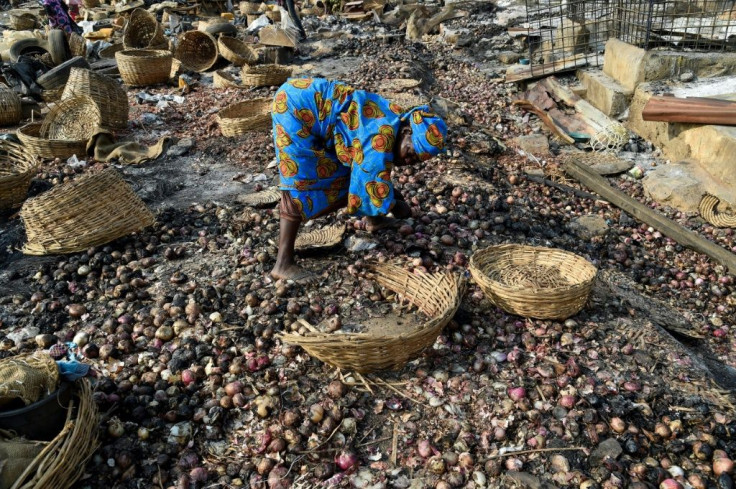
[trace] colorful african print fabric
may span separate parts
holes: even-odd
[[[69,14],[67,6],[60,0],[43,0],[43,5],[49,21],[49,27],[63,30],[68,33],[75,32],[81,34],[81,28],[74,22]]]

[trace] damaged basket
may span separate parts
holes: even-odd
[[[42,255],[56,253],[70,253],[84,250],[90,247],[104,244],[153,224],[154,216],[133,190],[112,167],[100,172],[85,175],[67,184],[58,186],[26,202],[19,213],[25,224],[28,241],[23,248],[24,253],[32,255]]]
[[[542,319],[565,319],[579,312],[585,304],[594,282],[597,270],[589,261],[573,253],[557,249],[510,244],[489,247],[477,252],[471,257],[469,269],[474,279],[492,303],[510,313],[521,316]]]
[[[271,98],[259,98],[233,104],[223,109],[218,113],[217,118],[219,124],[223,135],[227,137],[232,137],[240,135],[250,131],[268,130],[271,126]]]
[[[460,305],[464,284],[460,278],[450,272],[438,273],[411,273],[399,267],[390,265],[378,265],[373,268],[377,284],[393,291],[399,296],[416,307],[429,318],[426,322],[408,328],[399,334],[349,333],[324,333],[314,330],[303,335],[292,333],[282,333],[278,336],[285,342],[296,344],[303,348],[311,355],[333,366],[361,373],[369,373],[381,370],[402,368],[406,363],[418,357],[424,349],[432,345],[443,328],[452,318]]]
[[[25,148],[20,145],[4,140],[0,140],[0,211],[11,208],[25,200],[32,178],[36,175],[37,161]]]
[[[61,98],[65,100],[78,96],[86,96],[93,100],[100,113],[100,126],[112,129],[121,129],[127,127],[129,112],[129,104],[126,92],[119,83],[109,77],[87,69],[73,68],[71,72]]]

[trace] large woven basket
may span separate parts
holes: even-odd
[[[41,133],[50,139],[67,140],[88,140],[100,125],[101,121],[101,115],[100,110],[95,102],[91,97],[84,95],[78,95],[63,100],[54,106],[43,120],[41,127]]]
[[[23,146],[9,141],[0,140],[0,211],[11,208],[25,200],[32,178],[36,175],[37,162],[34,156],[29,153]]]
[[[47,443],[38,455],[31,462],[12,487],[12,489],[35,489],[42,488],[69,489],[83,475],[87,462],[98,447],[98,411],[92,395],[92,389],[87,379],[77,380],[74,396],[68,410],[67,418],[64,426],[61,431],[54,439]]]
[[[171,52],[164,50],[124,50],[116,53],[115,57],[117,61],[120,74],[125,84],[131,86],[143,86],[154,85],[167,82],[169,78],[171,71],[172,56]]]
[[[13,91],[2,84],[0,84],[0,126],[16,125],[21,119],[22,115],[22,109],[20,97]]]
[[[123,37],[123,44],[126,49],[162,49],[167,48],[168,44],[162,27],[154,15],[141,8],[137,8],[132,12],[124,30]]]
[[[291,69],[280,65],[270,64],[251,66],[244,65],[241,76],[243,85],[255,87],[266,86],[278,86],[284,83],[291,75]]]
[[[119,129],[127,127],[129,112],[129,104],[126,92],[118,82],[107,76],[85,69],[73,68],[61,98],[65,100],[78,96],[86,96],[93,100],[97,107],[100,114],[100,126],[112,129]]]
[[[221,110],[216,117],[223,135],[227,137],[234,137],[252,131],[268,130],[271,126],[271,98],[259,98],[233,104]]]
[[[205,32],[199,31],[189,31],[182,34],[179,38],[174,57],[179,60],[184,68],[198,72],[203,72],[211,68],[217,60],[218,56],[217,42],[213,36]]]
[[[565,319],[579,312],[585,304],[593,285],[597,270],[589,261],[573,253],[557,249],[510,244],[488,247],[473,254],[470,261],[470,273],[492,303],[510,313],[522,316],[543,319]]]
[[[388,265],[375,266],[375,279],[378,284],[393,291],[400,297],[418,308],[429,320],[415,327],[408,326],[404,333],[392,335],[384,335],[365,333],[324,333],[316,331],[300,334],[283,333],[279,335],[284,342],[297,344],[303,348],[311,355],[333,366],[362,373],[368,373],[381,370],[402,368],[406,363],[418,357],[424,350],[432,345],[443,328],[452,318],[460,305],[464,283],[456,275],[449,273],[410,273],[399,267]]]
[[[26,124],[17,130],[17,136],[31,154],[38,157],[51,159],[56,158],[65,159],[75,155],[86,155],[86,150],[87,140],[57,140],[48,138],[41,133],[41,122]]]
[[[23,248],[24,254],[41,255],[57,253],[70,253],[84,250],[90,247],[104,244],[153,224],[154,216],[133,190],[112,167],[100,172],[87,174],[67,184],[61,185],[25,202],[20,212],[25,225],[28,241]]]
[[[219,36],[218,43],[219,54],[224,58],[237,66],[250,65],[255,64],[258,60],[258,55],[252,48],[242,41],[235,38],[224,36]]]

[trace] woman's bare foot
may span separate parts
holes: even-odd
[[[402,221],[398,219],[384,216],[371,216],[369,217],[365,217],[365,228],[369,233],[373,233],[383,229],[396,228],[401,227]]]
[[[282,268],[277,265],[270,273],[272,278],[292,281],[301,284],[307,284],[316,282],[318,278],[315,274],[304,269],[294,264],[292,264]]]

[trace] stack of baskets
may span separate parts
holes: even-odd
[[[73,68],[61,97],[62,101],[78,96],[87,96],[95,102],[100,114],[100,126],[109,129],[121,129],[127,127],[129,112],[129,105],[126,92],[118,82],[111,78],[86,69]]]
[[[0,83],[0,126],[8,126],[17,124],[21,120],[22,114],[22,109],[20,97],[12,90]]]
[[[90,247],[104,244],[153,224],[154,216],[132,189],[112,167],[97,173],[88,173],[70,183],[58,186],[40,195],[25,202],[20,213],[25,225],[28,241],[23,249],[24,254],[41,255],[56,253],[70,253],[84,250]]]
[[[233,104],[223,109],[218,113],[217,118],[219,124],[223,135],[227,137],[232,137],[240,135],[250,131],[269,130],[271,126],[271,98],[259,98]]]
[[[174,57],[179,60],[184,68],[199,72],[203,72],[211,68],[217,60],[218,56],[218,47],[217,42],[213,36],[205,32],[199,31],[189,31],[182,34],[179,38]]]
[[[585,304],[594,282],[597,271],[595,267],[584,258],[566,251],[548,248],[509,244],[490,247],[476,252],[470,259],[470,273],[492,303],[510,313],[522,316],[543,319],[565,319],[579,312]]]
[[[391,290],[417,308],[429,318],[425,323],[407,329],[400,334],[344,333],[324,333],[314,330],[302,335],[298,334],[282,333],[278,336],[285,342],[297,344],[303,348],[311,355],[338,368],[351,370],[360,373],[368,373],[381,370],[402,368],[407,362],[416,358],[427,348],[433,344],[443,328],[452,318],[460,305],[464,284],[458,277],[450,273],[411,273],[399,267],[388,265],[379,265],[374,267],[376,283]]]
[[[258,61],[258,54],[249,46],[245,43],[235,38],[224,36],[220,36],[218,39],[218,44],[219,54],[224,58],[237,66],[252,65]]]
[[[0,140],[0,211],[4,211],[13,207],[19,204],[25,200],[32,178],[36,175],[37,162],[34,156],[29,153],[23,146],[4,140]]]
[[[170,51],[162,50],[123,50],[115,53],[115,56],[121,77],[126,85],[133,86],[143,86],[154,85],[167,82],[170,76],[172,63],[172,55]]]
[[[265,64],[253,66],[246,65],[243,67],[241,77],[243,85],[252,87],[269,86],[278,86],[284,83],[291,75],[291,69],[280,65],[272,64]]]
[[[155,50],[168,48],[168,44],[162,27],[153,14],[150,13],[143,9],[137,8],[131,14],[123,34],[123,44],[125,49],[148,49]]]

